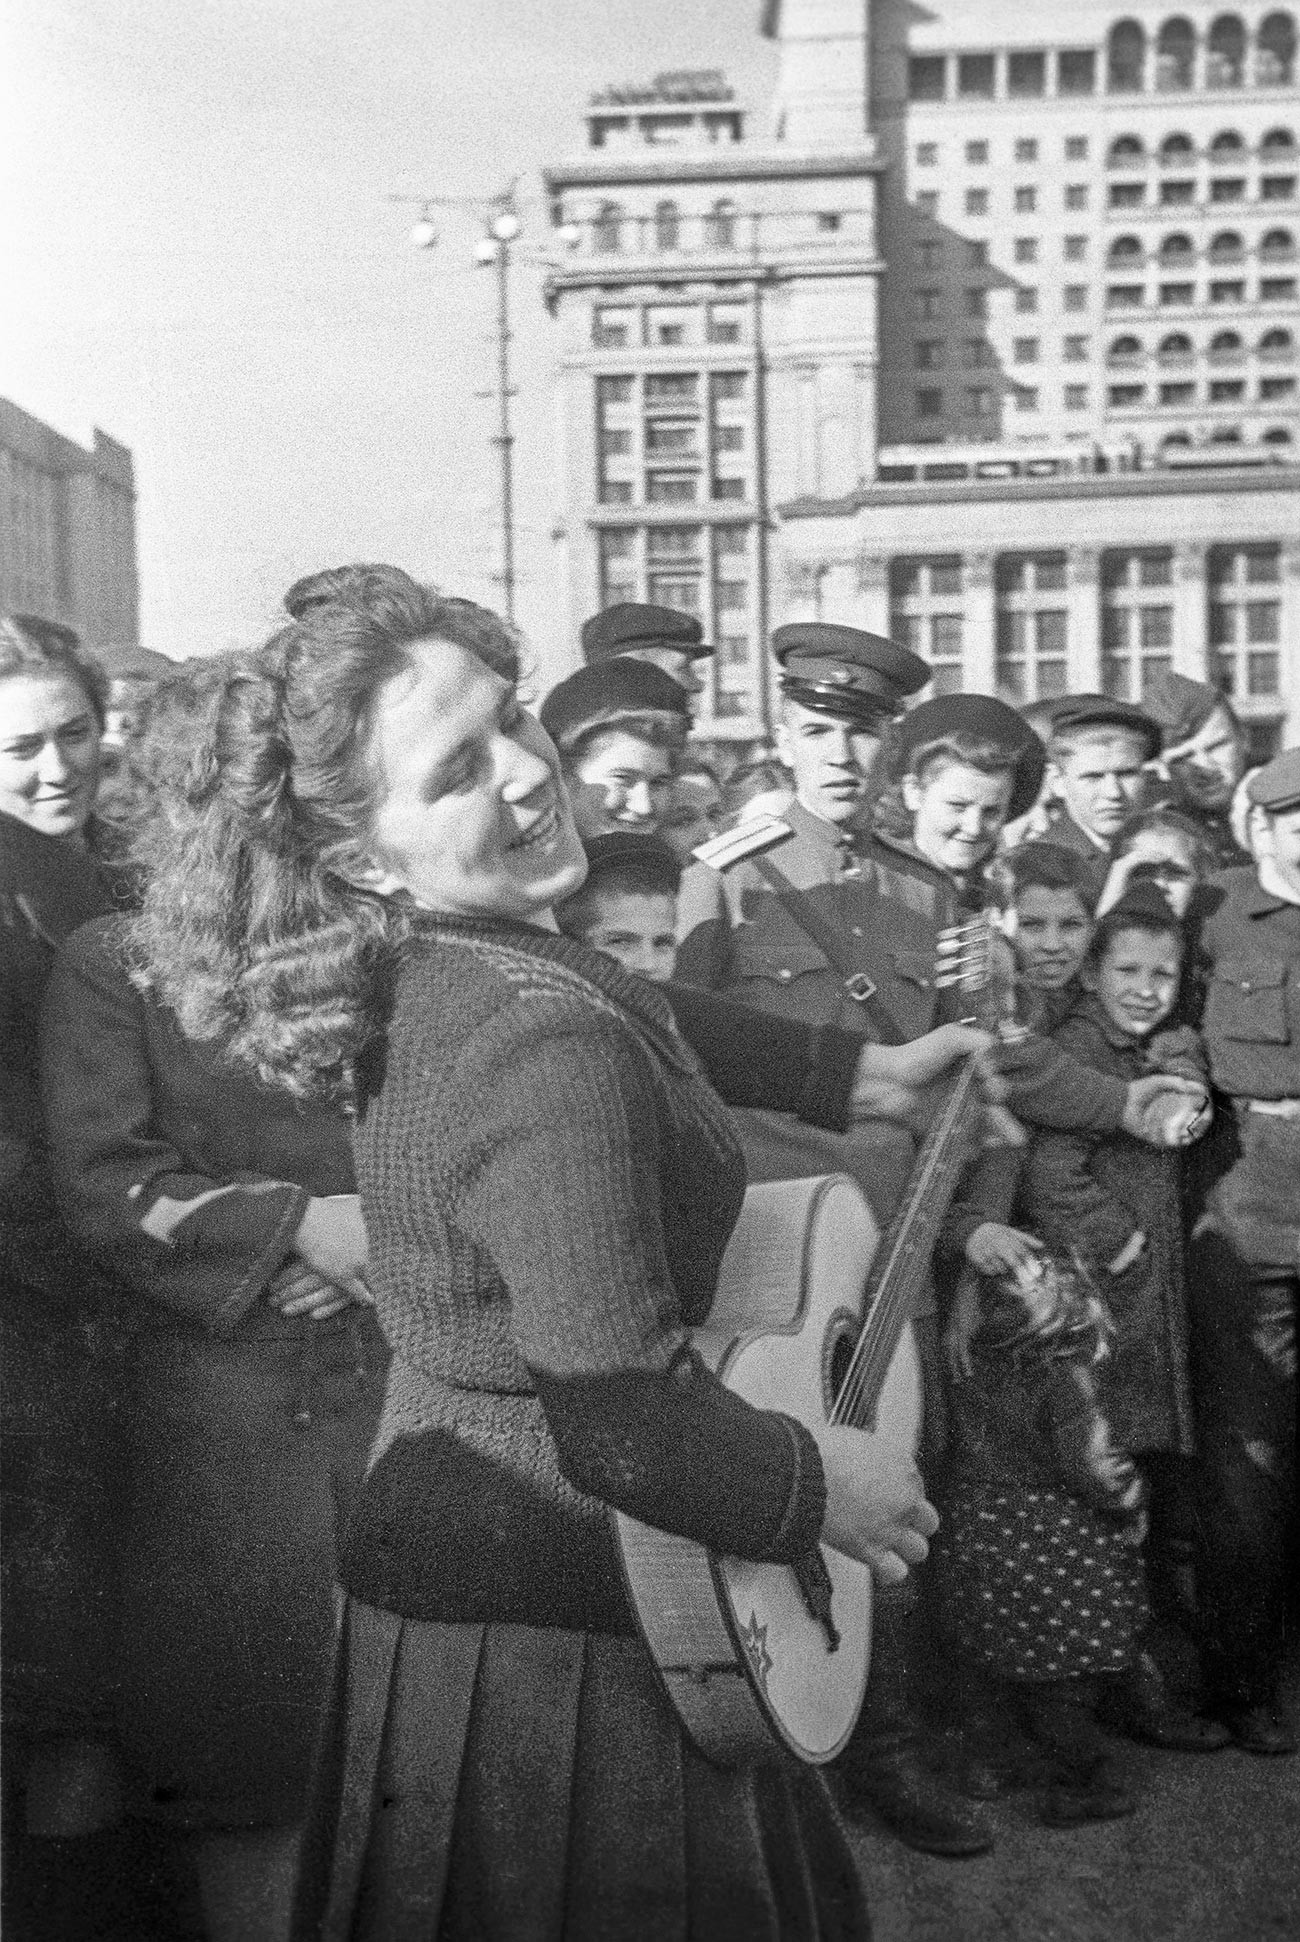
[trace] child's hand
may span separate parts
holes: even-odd
[[[1125,1131],[1155,1146],[1163,1147],[1185,1143],[1178,1135],[1183,1130],[1181,1126],[1174,1126],[1175,1137],[1170,1137],[1170,1123],[1179,1115],[1209,1110],[1204,1084],[1172,1074],[1154,1073],[1129,1082],[1122,1124]]]
[[[1139,1260],[1147,1244],[1145,1232],[1136,1229],[1125,1245],[1107,1265],[1107,1274],[1118,1277]]]
[[[966,1241],[965,1255],[972,1267],[981,1275],[992,1276],[1007,1274],[1016,1275],[1036,1265],[1043,1255],[1042,1245],[1035,1237],[1002,1223],[988,1221],[977,1227]]]
[[[951,1381],[958,1382],[970,1378],[974,1372],[970,1346],[980,1321],[980,1290],[978,1280],[972,1274],[963,1274],[960,1278],[942,1340],[942,1348],[946,1368]]]
[[[1166,1143],[1174,1147],[1187,1146],[1202,1138],[1209,1129],[1214,1116],[1208,1096],[1203,1096],[1199,1102],[1194,1100],[1180,1101],[1167,1116],[1164,1123]]]

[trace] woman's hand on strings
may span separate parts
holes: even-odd
[[[868,1565],[880,1584],[898,1584],[928,1556],[928,1540],[939,1527],[938,1513],[925,1497],[921,1476],[907,1451],[885,1438],[867,1431],[829,1425],[815,1432],[825,1472],[827,1504],[822,1536],[826,1544]]]

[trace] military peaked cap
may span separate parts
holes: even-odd
[[[541,722],[562,752],[570,749],[590,731],[640,717],[657,716],[680,719],[684,734],[690,722],[689,698],[685,689],[654,664],[627,657],[615,657],[580,669],[556,685],[543,700],[539,712]]]
[[[911,710],[899,724],[897,773],[904,773],[912,766],[915,755],[926,743],[939,742],[951,736],[962,736],[1003,747],[1015,779],[1007,815],[1011,821],[1027,813],[1037,800],[1046,766],[1046,752],[1041,740],[1016,709],[992,697],[980,694],[956,694],[936,697]]]
[[[694,617],[678,610],[658,605],[625,602],[612,605],[585,621],[580,630],[583,659],[588,664],[594,664],[644,648],[664,648],[694,659],[713,655],[714,647],[704,641],[701,623]]]
[[[1086,727],[1111,728],[1127,731],[1140,737],[1146,744],[1146,759],[1150,760],[1159,753],[1162,743],[1161,729],[1152,716],[1133,704],[1113,697],[1093,693],[1066,697],[1052,704],[1050,715],[1053,736]]]
[[[1269,812],[1279,812],[1300,805],[1300,746],[1285,750],[1252,776],[1246,786],[1247,796],[1253,804]]]
[[[906,697],[920,690],[932,677],[932,669],[921,658],[888,639],[850,627],[823,623],[792,623],[776,629],[772,638],[772,651],[781,668],[780,685],[783,693],[804,707],[866,724],[898,714]]]
[[[1219,689],[1209,684],[1195,680],[1168,669],[1157,678],[1144,698],[1147,710],[1162,729],[1164,748],[1171,748],[1187,740],[1201,729],[1218,708],[1226,706],[1225,698]]]

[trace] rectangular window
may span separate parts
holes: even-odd
[[[630,376],[602,376],[597,378],[596,385],[597,405],[602,417],[607,407],[631,403],[633,380]]]
[[[934,141],[927,141],[916,144],[915,157],[916,163],[920,166],[936,166],[938,161],[938,143]]]
[[[1064,146],[1064,156],[1066,161],[1082,161],[1087,160],[1089,152],[1089,144],[1087,136],[1072,136],[1065,139]]]
[[[1297,280],[1293,277],[1262,278],[1260,285],[1260,300],[1265,301],[1294,301],[1297,294]]]
[[[1037,411],[1039,407],[1039,392],[1036,387],[1016,386],[1013,392],[1014,403],[1018,411],[1031,412]]]
[[[631,504],[633,497],[631,481],[606,478],[599,480],[598,499],[600,504]]]
[[[712,497],[716,500],[742,500],[745,496],[745,481],[740,477],[714,477],[711,487]]]
[[[1212,204],[1221,204],[1235,202],[1244,199],[1246,188],[1245,178],[1238,177],[1224,178],[1212,178],[1209,185],[1209,199]]]
[[[742,342],[747,334],[748,315],[744,306],[737,304],[716,304],[709,307],[707,329],[707,340],[716,344],[732,344]]]
[[[957,92],[960,97],[992,98],[994,94],[995,76],[995,57],[991,54],[958,55],[957,74]]]
[[[632,434],[630,429],[602,429],[599,435],[599,448],[602,456],[616,456],[630,454],[632,447]]]
[[[647,376],[645,383],[645,402],[647,406],[666,405],[693,405],[697,400],[698,376],[694,373],[662,373]]]
[[[732,452],[744,450],[745,442],[745,427],[737,424],[723,424],[715,426],[713,436],[714,449],[718,452]]]
[[[1039,361],[1040,341],[1037,337],[1021,337],[1014,340],[1013,352],[1015,363],[1031,363]]]
[[[982,216],[987,214],[989,201],[988,191],[981,189],[970,189],[965,192],[965,214],[972,216]]]
[[[635,533],[629,529],[613,529],[599,532],[597,538],[600,593],[602,607],[637,598],[637,586],[635,551]]]
[[[922,191],[915,197],[915,205],[919,214],[930,217],[937,215],[939,204],[939,197],[937,192],[931,191]]]
[[[1013,248],[1014,260],[1018,263],[1035,263],[1038,258],[1038,239],[1031,237],[1021,237],[1015,239]]]
[[[1245,384],[1243,380],[1212,380],[1209,386],[1209,403],[1214,404],[1238,403],[1245,398]]]
[[[996,618],[996,673],[999,686],[1012,701],[1025,702],[1062,696],[1067,690],[1067,616],[1059,601],[1059,591],[1065,587],[1065,554],[1005,555],[998,561],[995,578]]]
[[[1039,153],[1039,145],[1037,140],[1033,138],[1020,138],[1015,141],[1014,148],[1014,158],[1017,163],[1033,164],[1038,161]]]
[[[1165,207],[1193,205],[1195,199],[1195,181],[1184,179],[1163,180],[1159,189],[1159,203]]]
[[[1145,192],[1145,185],[1140,182],[1110,183],[1108,190],[1108,206],[1113,209],[1138,207],[1143,203]]]
[[[989,365],[993,362],[992,345],[984,338],[968,338],[963,341],[963,365],[967,368],[979,368]]]
[[[989,247],[987,241],[980,240],[967,242],[967,258],[968,266],[974,268],[980,268],[987,265]]]
[[[977,165],[987,164],[989,157],[989,144],[985,139],[976,141],[968,141],[965,146],[965,159],[968,164]]]
[[[941,416],[943,409],[943,394],[939,388],[923,388],[916,391],[915,398],[915,410],[918,418],[932,418]]]
[[[930,320],[936,317],[940,312],[941,293],[938,288],[925,288],[915,291],[915,298],[918,317],[924,320]]]
[[[1148,589],[1172,585],[1172,556],[1167,548],[1145,552],[1112,552],[1102,556],[1102,688],[1109,696],[1138,703],[1145,699],[1153,683],[1172,667],[1173,609],[1167,602],[1152,602]]]
[[[1190,282],[1162,283],[1159,287],[1159,303],[1163,306],[1171,306],[1176,307],[1190,305],[1194,299],[1194,285]]]
[[[983,287],[970,286],[964,290],[964,306],[966,316],[973,318],[983,318],[987,313],[987,293]]]
[[[1064,208],[1069,211],[1077,211],[1085,209],[1088,204],[1088,185],[1082,183],[1065,185],[1064,194]]]
[[[946,90],[946,57],[940,56],[915,56],[910,58],[908,64],[908,88],[909,98],[914,101],[938,101],[944,99]]]
[[[1260,380],[1259,393],[1260,401],[1269,402],[1292,398],[1296,392],[1296,379],[1292,377],[1267,377]]]
[[[1087,252],[1087,235],[1072,234],[1066,236],[1063,240],[1063,258],[1069,262],[1078,262],[1086,259]]]
[[[919,370],[932,370],[940,367],[943,361],[943,339],[925,339],[914,342],[914,367]]]
[[[746,395],[746,374],[742,372],[725,372],[714,374],[711,379],[711,393],[715,402],[742,402]]]
[[[1108,403],[1111,407],[1119,409],[1130,409],[1142,404],[1145,397],[1145,387],[1139,384],[1112,385],[1108,391]]]
[[[1188,406],[1194,402],[1196,394],[1195,382],[1185,381],[1162,383],[1159,387],[1159,401],[1162,406]]]
[[[1091,95],[1096,89],[1096,55],[1092,49],[1079,50],[1062,50],[1057,57],[1057,77],[1059,94],[1066,96]],[[1083,159],[1083,154],[1071,155],[1067,141],[1067,159]],[[1072,138],[1080,141],[1086,138]]]
[[[1063,339],[1063,361],[1085,361],[1089,355],[1089,338],[1085,335],[1069,335]]]
[[[990,417],[993,411],[993,393],[987,386],[968,387],[965,393],[965,407],[968,415],[978,419]]]
[[[1020,185],[1014,189],[1014,208],[1017,213],[1033,213],[1037,207],[1037,189],[1030,185]]]
[[[1081,384],[1072,384],[1064,386],[1064,405],[1067,410],[1081,410],[1087,408],[1089,399],[1088,386]]]
[[[928,271],[934,271],[941,265],[942,245],[939,240],[924,240],[916,246],[915,257],[918,268]]]
[[[1018,288],[1015,293],[1015,308],[1018,314],[1035,314],[1038,309],[1038,292],[1035,287]]]
[[[1108,285],[1106,291],[1106,303],[1108,308],[1121,308],[1141,306],[1144,301],[1145,291],[1144,285],[1139,284],[1116,284]]]
[[[1087,285],[1067,285],[1062,288],[1063,308],[1067,311],[1081,311],[1087,308],[1088,289]]]
[[[890,564],[890,636],[931,663],[934,693],[960,692],[962,681],[963,624],[960,603],[962,588],[962,562],[958,556],[914,560],[896,559]]]
[[[595,348],[625,348],[631,343],[635,313],[629,307],[615,308],[601,306],[593,311],[592,343]]]
[[[1245,282],[1235,278],[1234,280],[1212,280],[1209,287],[1209,300],[1212,304],[1225,303],[1239,303],[1245,301]]]
[[[646,474],[646,499],[652,503],[681,503],[695,501],[698,495],[698,481],[695,474],[651,471]]]
[[[1008,58],[1007,85],[1009,96],[1034,97],[1044,95],[1046,87],[1046,55],[1040,52],[1011,52]]]
[[[1278,693],[1280,672],[1278,648],[1281,637],[1281,604],[1276,598],[1260,599],[1253,590],[1261,585],[1276,585],[1280,576],[1280,548],[1275,545],[1213,548],[1209,555],[1207,575],[1211,645],[1215,648],[1214,675],[1229,696],[1249,696],[1267,699]]]
[[[1289,201],[1295,199],[1297,191],[1297,179],[1295,175],[1266,175],[1261,178],[1259,188],[1260,199],[1264,201]]]

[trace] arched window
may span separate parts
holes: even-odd
[[[679,247],[680,231],[680,213],[677,203],[671,200],[661,200],[656,204],[654,222],[656,248],[663,251],[674,251]]]
[[[1263,356],[1275,358],[1288,356],[1292,353],[1294,346],[1291,332],[1285,328],[1274,327],[1262,334],[1257,348]]]
[[[1209,248],[1209,257],[1212,263],[1223,263],[1241,260],[1244,255],[1244,245],[1240,235],[1232,230],[1215,233]]]
[[[1223,159],[1243,154],[1245,147],[1244,140],[1239,132],[1232,130],[1224,130],[1215,135],[1209,145],[1209,155],[1216,159]]]
[[[1289,85],[1294,79],[1296,36],[1294,16],[1284,11],[1268,15],[1261,24],[1257,34],[1255,72],[1257,83],[1263,85]]]
[[[1195,33],[1190,21],[1181,16],[1163,22],[1156,41],[1155,86],[1160,91],[1185,91],[1192,89],[1194,78],[1195,48]]]
[[[1107,156],[1108,165],[1114,167],[1134,166],[1141,163],[1145,157],[1145,147],[1141,137],[1130,134],[1118,137],[1111,143]]]
[[[706,237],[708,246],[719,249],[729,249],[735,247],[736,204],[728,199],[721,199],[715,202],[706,220]]]
[[[1111,30],[1108,45],[1108,90],[1114,92],[1142,92],[1145,84],[1146,35],[1141,25],[1132,20],[1118,22]]]
[[[1262,259],[1274,261],[1291,259],[1295,254],[1295,240],[1292,232],[1284,228],[1278,228],[1265,233],[1260,242],[1259,253]]]
[[[1181,332],[1175,332],[1166,335],[1160,342],[1158,356],[1161,363],[1183,362],[1191,359],[1194,354],[1193,342],[1190,336]]]
[[[1160,448],[1162,452],[1191,449],[1192,441],[1190,436],[1187,432],[1178,431],[1167,434],[1162,440]]]
[[[1243,341],[1239,333],[1233,330],[1225,330],[1214,334],[1209,346],[1209,355],[1211,360],[1224,362],[1235,361],[1243,355],[1244,351]]]
[[[1212,88],[1241,86],[1244,76],[1246,36],[1240,16],[1225,14],[1217,17],[1211,25],[1207,39],[1206,84]]]
[[[1163,168],[1182,168],[1196,154],[1196,145],[1190,135],[1166,135],[1160,146],[1160,161]]]
[[[1191,237],[1184,233],[1173,233],[1162,240],[1159,250],[1159,261],[1165,265],[1185,264],[1194,257],[1194,247]]]
[[[1218,446],[1240,446],[1243,442],[1242,433],[1239,427],[1225,427],[1217,428],[1211,432],[1209,443]]]
[[[1292,130],[1285,128],[1275,128],[1265,133],[1260,143],[1260,153],[1262,157],[1273,158],[1292,155],[1296,148],[1296,140]]]
[[[1141,261],[1143,254],[1142,243],[1136,235],[1124,235],[1115,239],[1110,246],[1108,253],[1108,263],[1112,266],[1131,265]]]
[[[621,250],[622,240],[623,208],[618,202],[605,201],[600,206],[593,224],[593,248],[600,253],[616,253]]]
[[[1265,431],[1262,437],[1261,443],[1270,447],[1289,447],[1292,443],[1292,435],[1290,431],[1284,428],[1278,427]]]
[[[1113,364],[1133,363],[1139,360],[1142,354],[1142,342],[1136,335],[1122,335],[1112,340],[1108,350],[1108,361]]]

